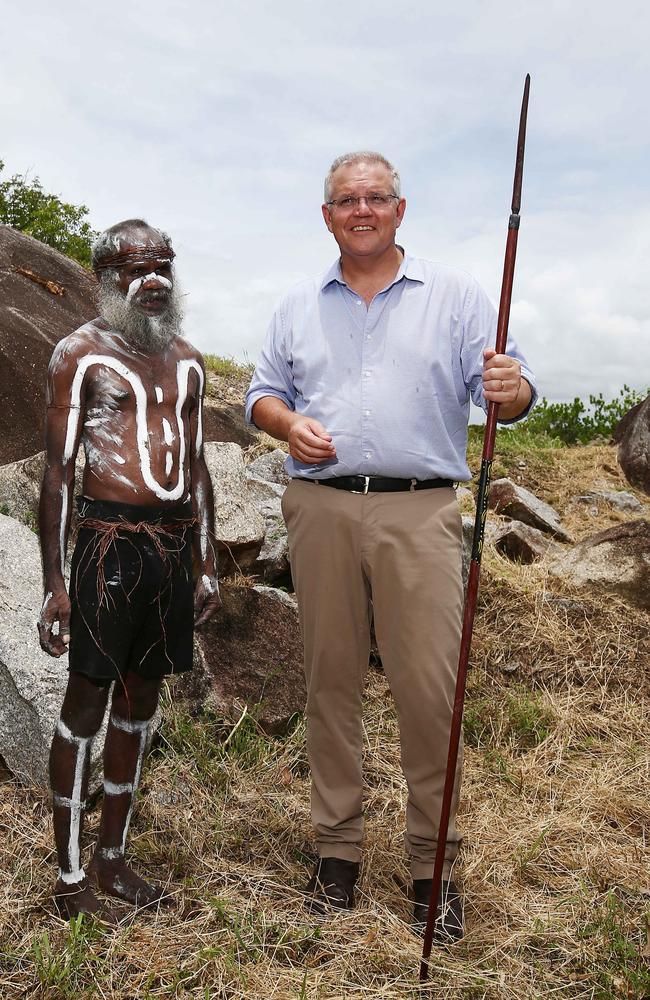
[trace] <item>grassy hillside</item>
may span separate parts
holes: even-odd
[[[439,1000],[617,1000],[650,997],[648,926],[650,915],[650,778],[647,615],[599,592],[573,592],[549,576],[546,563],[519,567],[486,546],[465,718],[466,756],[460,823],[465,839],[459,878],[466,892],[468,933],[463,943],[435,952],[429,986],[419,987],[417,975],[421,944],[408,928],[407,871],[402,848],[405,798],[394,709],[383,673],[368,670],[365,761],[367,838],[358,909],[321,924],[303,912],[299,891],[312,853],[303,723],[285,737],[265,738],[247,716],[234,728],[215,719],[189,720],[167,689],[162,736],[148,762],[131,840],[133,857],[153,879],[168,876],[181,904],[179,914],[142,917],[109,935],[89,926],[68,926],[53,916],[49,896],[55,870],[46,798],[4,782],[0,787],[2,906],[0,913],[0,997],[216,1000],[220,998],[435,998]],[[500,435],[494,474],[508,473],[557,506],[577,540],[629,516],[574,500],[587,488],[626,488],[610,445],[539,449]],[[89,843],[97,830],[98,810],[89,815]],[[472,443],[472,466],[477,466],[478,443]]]

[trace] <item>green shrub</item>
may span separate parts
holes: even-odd
[[[625,384],[615,398],[609,401],[605,400],[602,394],[590,395],[588,405],[577,397],[571,402],[561,403],[549,403],[545,397],[535,407],[528,418],[520,426],[521,430],[560,440],[565,445],[580,443],[586,443],[599,438],[609,439],[617,424],[630,408],[640,402],[650,393],[650,388],[643,393],[635,391]]]

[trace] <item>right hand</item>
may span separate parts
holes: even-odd
[[[292,457],[306,464],[319,464],[336,457],[336,451],[331,437],[320,422],[312,418],[300,416],[294,420],[288,433],[289,452]]]
[[[54,593],[50,592],[46,594],[42,608],[40,618],[37,624],[41,648],[51,656],[58,657],[67,652],[70,639],[70,601],[66,591],[63,589]],[[57,621],[59,625],[58,634],[53,634],[53,626]]]

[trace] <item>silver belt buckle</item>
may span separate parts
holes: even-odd
[[[364,481],[364,488],[361,490],[350,490],[351,493],[362,495],[367,495],[369,487],[370,477],[368,476],[363,476]]]

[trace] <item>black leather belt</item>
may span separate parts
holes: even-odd
[[[295,477],[298,481],[311,483],[330,487],[364,495],[370,492],[390,492],[415,491],[436,488],[453,487],[454,481],[439,478],[419,481],[415,479],[403,479],[397,478],[354,475],[352,476],[336,477],[324,479],[315,479],[304,477]]]

